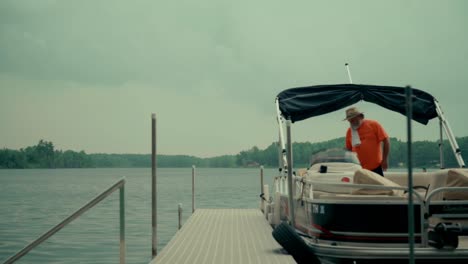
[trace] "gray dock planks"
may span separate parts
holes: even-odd
[[[184,225],[158,255],[150,264],[175,263],[234,263],[296,263],[292,257],[286,253],[271,235],[272,229],[259,209],[197,209]]]

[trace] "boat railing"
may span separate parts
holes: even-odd
[[[278,176],[274,178],[274,183],[276,192],[282,193],[283,194],[287,192],[287,176]]]
[[[362,189],[383,190],[398,190],[406,192],[408,191],[408,188],[403,186],[387,186],[379,185],[363,184],[341,183],[337,183],[325,182],[319,181],[307,180],[301,177],[296,176],[295,179],[296,183],[301,183],[301,189],[298,190],[302,193],[302,189],[305,185],[316,186],[340,187],[354,189]],[[417,198],[420,203],[424,203],[424,199],[419,193],[415,192],[412,194]]]
[[[363,189],[384,190],[399,190],[407,192],[409,188],[402,186],[387,186],[379,185],[363,184],[341,183],[323,182],[321,181],[307,180],[302,177],[295,176],[294,179],[296,183],[296,188],[297,192],[302,193],[304,186],[307,185],[313,186],[313,185],[317,186],[340,187],[354,189]],[[287,181],[285,180],[286,176],[280,176],[275,178],[275,185],[276,191],[282,194],[286,194],[287,188]],[[424,198],[420,194],[415,192],[414,194],[421,203],[424,202]]]
[[[387,186],[377,185],[363,184],[341,183],[336,183],[319,181],[309,180],[304,179],[303,177],[295,176],[294,179],[296,183],[296,191],[302,193],[304,186],[307,185],[325,186],[334,187],[346,187],[352,189],[361,189],[390,190],[402,190],[408,193],[408,188],[404,186]],[[433,200],[433,198],[437,194],[441,192],[468,192],[468,187],[439,187],[427,193],[425,198],[420,194],[416,192],[413,193],[418,199],[421,202],[425,202],[427,210]],[[283,194],[287,194],[287,176],[278,176],[274,178],[275,190]],[[456,200],[451,200],[449,201],[443,201],[443,205],[444,204],[458,203]],[[439,205],[442,201],[438,201]]]
[[[441,187],[431,191],[427,196],[425,203],[426,211],[429,216],[435,216],[443,218],[468,218],[468,214],[467,212],[468,208],[466,208],[468,201],[466,200],[434,200],[435,195],[442,192],[468,192],[468,187]],[[450,206],[455,207],[450,213],[447,212],[442,214],[438,213],[431,213],[431,205],[439,205],[446,206],[448,210],[444,211],[450,211]],[[457,209],[457,206],[461,206],[462,207]]]
[[[27,254],[33,249],[59,231],[67,225],[74,220],[78,218],[84,213],[102,201],[115,191],[120,189],[120,198],[119,202],[120,216],[120,254],[119,258],[120,260],[120,264],[125,264],[125,184],[126,180],[123,178],[117,182],[88,202],[66,218],[43,234],[15,254],[8,258],[3,264],[8,264],[13,263],[18,260],[22,257]]]

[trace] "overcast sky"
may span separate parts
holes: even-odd
[[[156,113],[158,129],[158,152],[165,154],[186,154],[204,157],[235,153],[256,146],[262,149],[278,139],[274,100],[278,92],[291,87],[349,82],[343,63],[349,62],[354,83],[401,86],[410,85],[433,94],[440,102],[456,136],[468,136],[468,103],[468,1],[375,1],[312,1],[257,1],[231,0],[185,1],[49,0],[1,0],[0,6],[0,147],[17,149],[37,144],[40,139],[52,141],[58,149],[84,150],[88,153],[151,153],[151,113]],[[317,142],[343,136],[347,127],[343,111],[293,124],[293,140]],[[368,118],[379,120],[390,135],[406,141],[406,121],[403,116],[366,103],[357,104]],[[414,140],[437,140],[439,123],[433,119],[428,126],[414,124]]]

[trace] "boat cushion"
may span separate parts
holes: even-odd
[[[358,169],[354,174],[353,184],[361,184],[378,185],[387,186],[402,187],[394,182],[385,178],[378,174],[366,169]],[[386,195],[403,196],[404,192],[403,190],[389,190],[367,189],[359,189],[352,191],[352,194],[367,195]]]
[[[385,174],[385,178],[390,180],[400,185],[401,186],[406,187],[408,184],[408,173],[407,171],[403,172],[388,172],[388,170]],[[431,179],[431,174],[427,172],[413,172],[412,177],[413,175],[413,186],[422,186],[429,187],[429,186]]]
[[[467,170],[457,169],[449,169],[446,181],[446,186],[449,187],[468,187],[468,172]],[[444,194],[444,198],[448,200],[468,200],[468,191],[456,191],[454,192],[445,192]]]

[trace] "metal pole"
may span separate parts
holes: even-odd
[[[286,123],[287,131],[287,161],[288,166],[287,168],[288,178],[288,182],[289,204],[289,215],[291,218],[291,224],[295,229],[295,221],[294,200],[293,185],[293,181],[292,168],[293,170],[292,161],[292,157],[293,153],[292,152],[291,131],[291,121],[287,119]]]
[[[464,168],[465,164],[463,159],[461,155],[461,151],[459,147],[455,137],[452,131],[447,119],[446,119],[442,110],[438,102],[434,99],[434,103],[436,107],[436,110],[440,119],[441,120],[442,120],[443,127],[445,131],[453,152],[458,163],[460,167]]]
[[[281,135],[279,132],[278,142],[277,147],[278,145],[278,165],[279,175],[281,175],[281,173],[284,167],[283,164],[282,151],[283,149],[281,147]]]
[[[350,69],[349,68],[349,64],[347,63],[345,63],[345,66],[347,70],[349,81],[351,85],[353,82],[351,76]]]
[[[152,117],[152,259],[157,255],[157,194],[157,188],[156,165],[157,158],[156,153],[156,116],[153,112]]]
[[[125,185],[121,185],[123,186],[120,189],[120,264],[125,264],[125,254],[126,250],[125,233]]]
[[[415,264],[414,253],[414,217],[413,194],[413,188],[412,165],[412,138],[411,123],[413,114],[412,109],[412,90],[410,86],[406,86],[406,103],[407,125],[407,141],[408,155],[407,159],[408,165],[408,224],[410,253],[409,264]]]
[[[192,214],[194,213],[195,209],[195,197],[194,199],[195,193],[195,165],[192,165]]]
[[[282,123],[283,118],[282,118],[279,104],[279,100],[277,97],[275,101],[276,104],[277,120],[279,128],[279,136],[280,140],[279,143],[281,147],[281,154],[283,169],[284,169],[288,166],[285,153],[286,152],[286,148],[284,140],[283,126]]]
[[[264,205],[264,191],[263,193],[264,185],[264,167],[262,166],[260,166],[260,185],[261,191],[260,189],[261,197],[261,207],[260,207],[263,211]]]
[[[443,141],[443,123],[441,118],[439,119],[440,131],[440,140],[439,144],[440,158],[440,169],[444,169],[445,167],[444,162],[444,158]]]
[[[178,205],[178,230],[180,230],[182,226],[182,205],[180,202]]]

